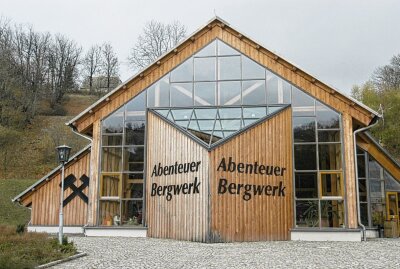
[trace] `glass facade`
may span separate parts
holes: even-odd
[[[372,228],[380,226],[382,227],[387,217],[386,214],[386,204],[385,193],[390,191],[395,192],[400,192],[400,183],[393,178],[371,155],[359,148],[357,148],[358,176],[360,199],[360,206],[361,220],[364,226]]]
[[[145,108],[152,108],[162,115],[188,131],[208,145],[230,136],[252,123],[280,109],[285,105],[291,104],[293,113],[295,208],[296,227],[344,227],[345,223],[341,133],[340,114],[325,105],[220,40],[216,39],[189,58],[119,109],[102,121],[102,151],[101,160],[102,184],[104,191],[100,191],[99,225],[113,225],[128,224],[141,225],[143,216],[143,192],[145,157]],[[142,194],[138,196],[139,188]]]

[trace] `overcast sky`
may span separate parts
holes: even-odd
[[[349,93],[353,85],[365,82],[377,67],[387,64],[392,56],[400,53],[400,0],[304,0],[298,1],[281,0],[277,1],[261,0],[202,0],[198,1],[182,0],[67,0],[0,0],[0,15],[9,18],[16,23],[32,24],[36,30],[63,34],[73,39],[85,49],[96,43],[111,42],[120,58],[122,81],[134,75],[125,62],[131,48],[146,22],[153,19],[166,23],[178,20],[188,27],[188,35],[201,27],[214,16],[214,12],[232,26],[311,74],[328,84],[337,88],[343,92]]]

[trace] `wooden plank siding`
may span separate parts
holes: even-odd
[[[347,210],[347,222],[348,228],[358,228],[357,205],[356,193],[355,170],[354,168],[355,164],[354,155],[353,130],[353,121],[351,115],[347,114],[342,114],[343,138],[343,148],[344,152],[343,154],[344,158],[345,178],[345,194]]]
[[[293,213],[292,144],[291,109],[288,108],[273,117],[238,135],[210,152],[210,165],[211,212],[211,241],[218,242],[247,241],[283,240],[290,240],[289,230],[293,227]],[[243,191],[240,195],[227,193],[218,195],[218,183],[221,178],[237,184],[276,185],[281,181],[285,187],[285,197],[263,195],[255,196],[253,189],[249,192],[253,196],[247,202],[243,198]],[[251,174],[232,172],[216,171],[223,157],[227,161],[230,156],[237,163],[270,165],[283,167],[287,169],[282,176],[269,176],[257,174]]]
[[[154,114],[148,112],[147,145],[146,208],[146,222],[148,227],[147,236],[151,237],[206,242],[208,233],[208,154],[207,150],[169,124],[164,121]],[[166,196],[151,196],[152,188],[152,184],[156,183],[161,186],[175,184],[192,183],[196,176],[200,184],[200,193],[183,195],[183,194],[173,196],[170,201],[166,201]],[[163,166],[192,162],[197,162],[201,161],[198,172],[193,172],[170,175],[152,176],[153,167],[159,163]]]
[[[89,112],[85,113],[81,116],[73,123],[79,132],[86,133],[90,133],[94,122],[105,117],[114,111],[123,104],[141,92],[210,42],[216,38],[220,39],[242,52],[249,57],[305,91],[322,102],[332,107],[340,112],[349,114],[363,124],[368,125],[374,116],[367,110],[325,84],[317,80],[268,50],[262,47],[250,39],[245,37],[233,29],[216,19],[174,50],[166,55],[156,63],[150,66],[139,75],[133,78],[94,107]]]
[[[49,179],[39,186],[28,196],[23,198],[21,202],[31,201],[31,225],[47,226],[58,225],[59,221],[60,186],[61,180],[61,170],[53,174]],[[79,196],[75,196],[63,209],[64,219],[64,225],[69,226],[74,226],[85,225],[87,221],[87,205]],[[83,175],[90,176],[90,159],[91,153],[88,151],[79,156],[77,160],[66,166],[65,171],[65,177],[72,174],[76,177],[75,186],[78,187],[83,183],[78,179]],[[64,199],[66,199],[72,192],[71,188],[69,188],[64,191]],[[83,193],[88,196],[90,185],[93,181],[90,180],[89,186],[84,189]]]

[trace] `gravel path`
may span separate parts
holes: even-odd
[[[400,239],[377,239],[364,242],[296,242],[292,241],[278,242],[230,243],[209,244],[146,238],[107,238],[85,237],[72,237],[80,251],[88,252],[88,256],[53,267],[54,268],[152,268],[272,268],[400,268]]]

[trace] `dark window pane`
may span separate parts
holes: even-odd
[[[139,198],[143,198],[143,182],[144,182],[143,178],[143,174],[124,174],[123,177],[124,177],[123,182],[122,192],[122,197],[125,199]]]
[[[345,223],[344,216],[344,210],[343,201],[330,201],[322,200],[321,202],[320,200],[321,206],[321,227],[331,227],[340,228],[338,227],[344,228],[344,221]]]
[[[341,144],[319,144],[319,169],[322,170],[340,170],[342,166],[341,165]]]
[[[170,104],[170,87],[169,80],[168,76],[165,76],[157,82],[150,87],[147,91],[147,106],[150,107],[168,107]]]
[[[242,56],[242,78],[245,79],[264,79],[265,77],[265,68],[259,64],[247,57],[243,55]]]
[[[195,54],[196,57],[213,56],[217,55],[216,54],[216,46],[217,42],[215,40],[208,45],[200,50],[200,51]]]
[[[192,86],[194,86],[190,83],[174,83],[176,84],[171,84],[171,105],[172,107],[176,107],[193,106],[193,97]]]
[[[228,81],[226,82],[219,82],[218,85],[218,93],[219,105],[240,105],[241,103],[241,82],[239,81]]]
[[[319,215],[318,211],[319,211],[318,201],[296,201],[296,227],[319,227]]]
[[[221,80],[239,80],[242,78],[241,77],[240,56],[235,56],[231,57],[222,57],[218,58],[218,79]]]
[[[218,54],[219,56],[224,55],[240,55],[240,53],[236,50],[234,49],[230,46],[226,44],[222,41],[218,40]]]
[[[214,82],[196,82],[194,85],[194,94],[195,94],[194,98],[195,106],[206,106],[215,105],[216,103],[216,83]]]
[[[358,173],[358,177],[361,178],[365,178],[366,176],[366,170],[365,159],[364,155],[358,155],[357,157]]]
[[[331,129],[338,128],[340,127],[339,122],[339,114],[334,111],[326,106],[320,103],[321,102],[316,102],[316,112],[318,128],[321,129]]]
[[[102,146],[117,146],[122,145],[122,135],[103,135],[102,144]]]
[[[360,201],[365,202],[367,201],[367,189],[366,180],[364,179],[359,179],[359,195]]]
[[[128,200],[124,200],[120,202],[122,203],[121,210],[121,223],[122,225],[135,226],[142,226],[143,220],[143,201]]]
[[[102,171],[107,172],[120,172],[122,167],[122,149],[120,148],[103,148],[102,151]]]
[[[318,133],[318,141],[321,142],[340,142],[340,131],[333,131],[319,130]]]
[[[193,81],[193,61],[192,57],[181,64],[171,72],[171,78],[170,76],[171,82],[189,82]]]
[[[314,116],[314,98],[313,98],[302,91],[294,87],[292,89],[292,99],[293,115],[300,116]]]
[[[251,81],[243,81],[242,84],[242,92],[243,104],[245,105],[249,105],[266,104],[265,100],[266,96],[265,85],[265,81],[263,80],[253,80]]]
[[[136,171],[140,172],[144,170],[144,147],[142,146],[134,147],[124,148],[124,170],[127,171]]]
[[[315,170],[317,169],[316,160],[316,145],[294,145],[295,157],[295,169],[298,170]]]
[[[325,174],[321,174],[321,194],[323,197],[330,196],[343,196],[343,183],[342,178],[340,174],[327,174],[323,173]]]
[[[296,172],[295,177],[295,181],[296,197],[299,198],[318,198],[318,190],[317,177],[317,173],[302,173]]]
[[[294,142],[314,142],[316,141],[315,134],[315,118],[313,117],[293,117],[293,126],[294,138]]]
[[[361,221],[363,225],[367,226],[369,225],[368,222],[368,203],[360,203],[360,209]]]
[[[122,133],[123,131],[123,117],[124,113],[123,112],[123,108],[121,108],[115,112],[102,121],[102,132],[105,133]]]
[[[194,62],[195,81],[214,81],[216,78],[216,59],[214,58],[196,58],[195,57]]]
[[[125,144],[128,145],[144,145],[145,131],[145,121],[137,121],[133,122],[127,122],[125,125]]]

